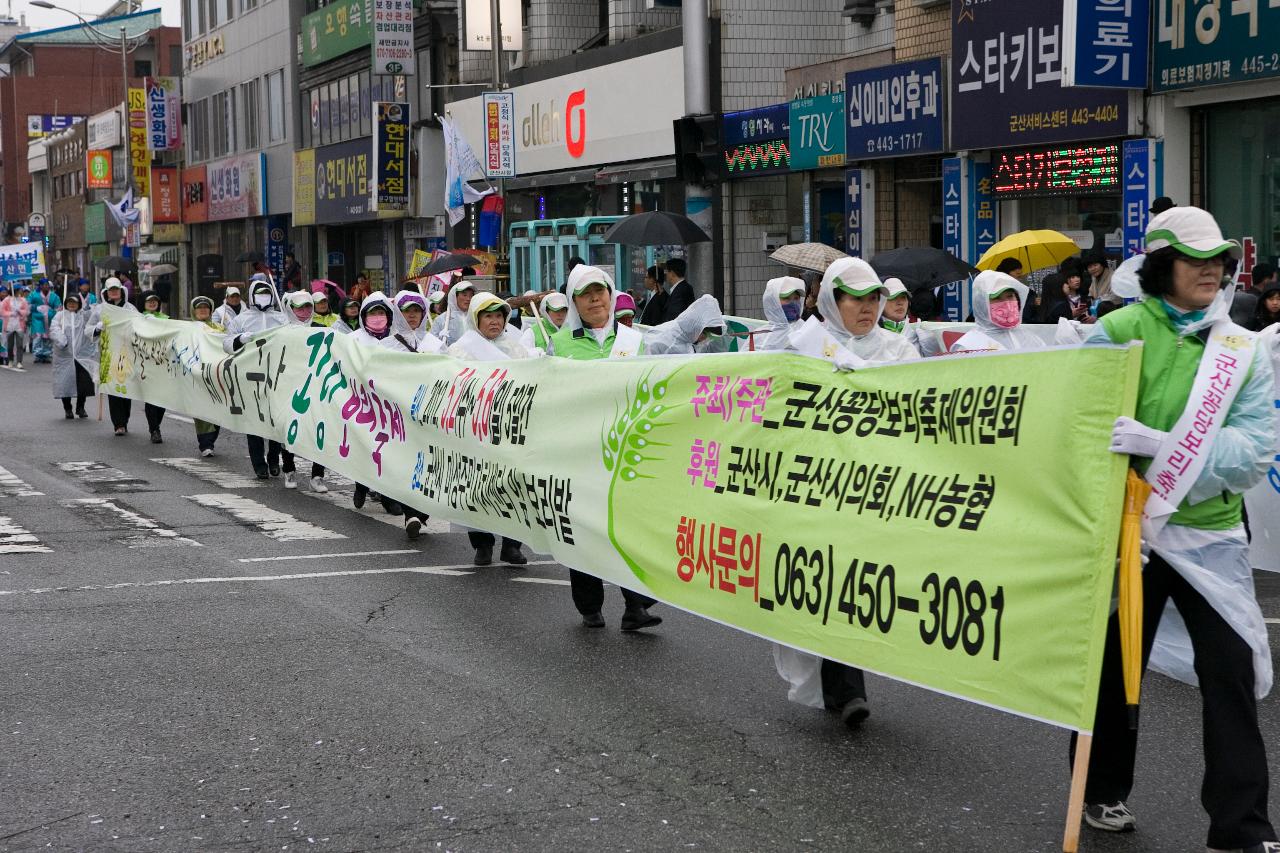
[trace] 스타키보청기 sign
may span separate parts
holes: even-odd
[[[1062,726],[1090,730],[1110,601],[1127,459],[1107,450],[1113,421],[1133,411],[1141,350],[1097,347],[918,362],[841,374],[822,361],[780,353],[578,362],[548,358],[484,363],[365,348],[334,331],[283,327],[255,338],[232,358],[203,327],[107,308],[103,366],[106,390],[282,442],[292,450],[431,515],[519,539],[563,563],[759,636],[938,691]],[[1070,419],[1061,417],[1061,399],[1077,401]],[[569,412],[579,428],[563,428]]]

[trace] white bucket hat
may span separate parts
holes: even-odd
[[[1178,206],[1152,217],[1148,224],[1145,237],[1145,252],[1149,253],[1168,247],[1173,247],[1183,254],[1196,258],[1209,258],[1225,252],[1237,260],[1241,258],[1241,247],[1236,241],[1225,239],[1215,218],[1206,211],[1196,207]]]

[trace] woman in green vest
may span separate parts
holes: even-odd
[[[563,325],[551,338],[553,355],[578,360],[590,360],[631,357],[643,354],[644,346],[640,332],[618,324],[613,315],[614,282],[608,274],[598,268],[582,264],[574,267],[568,278],[566,289],[568,298],[567,315]],[[603,582],[597,577],[570,569],[572,597],[586,627],[599,628],[606,625],[601,612],[604,599]],[[625,607],[621,625],[623,631],[633,631],[661,624],[661,618],[650,614],[647,608],[654,603],[653,599],[622,587]]]
[[[563,294],[553,291],[545,296],[539,304],[540,317],[521,333],[521,343],[530,351],[537,349],[547,353],[551,338],[564,324],[568,311],[568,298]]]
[[[1268,767],[1256,703],[1271,687],[1271,664],[1266,627],[1255,596],[1242,515],[1242,494],[1267,475],[1275,448],[1273,368],[1267,350],[1228,318],[1231,292],[1220,290],[1227,257],[1240,258],[1239,245],[1225,239],[1212,215],[1195,207],[1175,207],[1153,218],[1147,226],[1145,259],[1139,277],[1145,299],[1105,315],[1093,329],[1087,342],[1123,344],[1143,341],[1142,366],[1135,417],[1116,420],[1110,450],[1128,455],[1155,490],[1146,507],[1143,529],[1151,557],[1143,572],[1143,662],[1151,653],[1151,665],[1197,683],[1203,698],[1204,777],[1200,797],[1210,819],[1207,843],[1210,850],[1280,853],[1267,807]],[[1126,708],[1117,616],[1108,625],[1085,801],[1087,824],[1111,832],[1133,831],[1136,822],[1126,803],[1132,787],[1137,738]],[[1167,602],[1176,607],[1195,658],[1181,665],[1166,636],[1183,630],[1171,619],[1161,628]]]

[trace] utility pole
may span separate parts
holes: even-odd
[[[685,115],[705,115],[711,113],[708,35],[708,13],[706,0],[683,0],[682,11],[685,101]],[[711,190],[700,183],[690,182],[685,185],[685,214],[713,238],[712,242],[691,244],[688,248],[688,279],[705,292],[714,292],[714,234]]]
[[[490,0],[492,57],[493,63],[493,82],[495,91],[501,92],[504,88],[502,62],[502,42],[500,0]],[[498,259],[506,256],[505,217],[505,178],[501,177],[498,180],[498,194],[503,203],[503,212],[500,218],[500,224],[498,236]],[[497,264],[495,260],[495,287],[497,287]]]

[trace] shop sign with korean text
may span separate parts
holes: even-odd
[[[489,92],[483,94],[482,101],[485,119],[484,164],[487,178],[515,178],[514,94],[508,92]]]
[[[790,102],[755,109],[726,113],[722,116],[721,131],[721,142],[726,174],[729,179],[749,177],[764,174],[783,173],[790,170]]]
[[[209,221],[208,206],[207,169],[205,165],[184,168],[181,173],[181,218],[184,223],[200,223]]]
[[[791,171],[800,171],[843,166],[845,162],[846,136],[844,129],[845,117],[845,93],[834,93],[792,101],[790,105],[789,125],[790,135],[789,145]]]
[[[1189,0],[1154,0],[1157,8],[1152,79],[1152,90],[1158,92],[1256,80],[1280,76],[1280,4],[1272,0],[1233,0],[1229,2],[1193,2]]]
[[[935,58],[845,73],[846,132],[846,157],[855,160],[935,153],[944,150],[943,80],[942,59]]]
[[[1145,89],[1147,79],[1150,0],[1065,0],[1063,22],[1063,45],[1062,80],[1064,86],[1135,89]]]
[[[415,74],[414,47],[414,9],[412,0],[373,0],[373,75],[411,75]]]
[[[1121,168],[1122,196],[1123,260],[1145,251],[1145,230],[1150,215],[1149,210],[1151,202],[1157,196],[1156,185],[1159,175],[1155,165],[1157,161],[1156,146],[1161,143],[1153,139],[1124,139]]]
[[[88,189],[111,189],[113,173],[112,166],[112,152],[108,150],[97,150],[91,149],[86,152],[86,184]]]
[[[27,130],[29,139],[41,138],[67,129],[83,120],[84,116],[58,115],[27,115]]]
[[[340,0],[305,16],[301,24],[302,48],[302,64],[309,68],[371,44],[375,0]]]
[[[148,146],[148,130],[147,91],[141,87],[128,89],[130,157],[133,182],[138,198],[150,196],[150,152]]]
[[[178,171],[175,167],[153,167],[151,171],[152,201],[152,223],[181,223],[181,188]]]
[[[376,180],[370,209],[376,211],[384,210],[403,211],[409,208],[409,104],[401,102],[377,102],[373,103],[373,121],[374,131],[372,143]]]
[[[181,146],[181,98],[179,78],[167,77],[148,78],[145,80],[147,124],[147,149],[151,151],[163,151],[178,150]]]
[[[963,162],[961,157],[950,157],[942,160],[943,249],[957,258],[964,258],[964,231],[965,197],[963,186]],[[947,321],[960,322],[966,317],[963,311],[963,284],[949,283],[944,286],[941,294],[943,306],[942,314]]]
[[[952,0],[951,101],[950,105],[951,149],[958,150],[1009,147],[1121,136],[1128,130],[1128,95],[1127,91],[1063,87],[1061,74],[1063,49],[1062,34],[1063,0],[987,0],[981,3]]]
[[[370,219],[374,213],[371,208],[372,185],[370,175],[371,156],[373,146],[371,137],[364,137],[311,150],[313,214],[314,224],[333,224]],[[304,190],[295,182],[295,196]],[[295,210],[298,201],[295,197]]]
[[[266,159],[264,153],[259,152],[213,161],[207,164],[208,208],[208,220],[213,221],[259,217],[266,213]]]
[[[46,274],[42,245],[39,241],[12,245],[0,246],[0,280],[7,282],[28,279]]]
[[[991,162],[970,161],[969,168],[968,208],[972,218],[968,228],[969,258],[973,263],[995,244],[998,232],[997,207],[993,184],[993,166]]]

